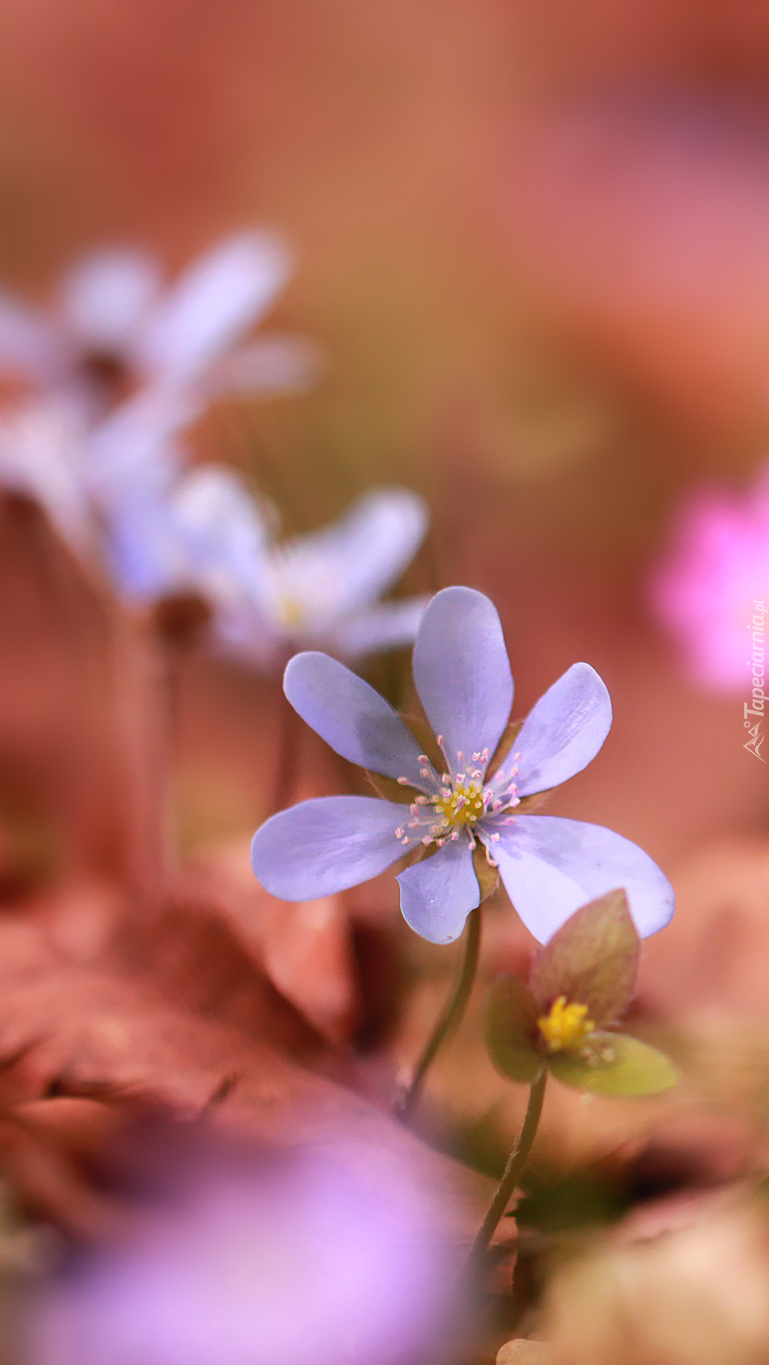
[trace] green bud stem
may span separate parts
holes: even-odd
[[[469,914],[466,927],[464,952],[459,976],[454,990],[435,1026],[412,1073],[412,1079],[396,1108],[401,1117],[407,1116],[418,1102],[426,1075],[442,1045],[454,1034],[464,1016],[476,974],[480,950],[482,919],[482,910],[479,906]]]
[[[495,1231],[508,1206],[527,1163],[540,1120],[547,1077],[547,1069],[544,1065],[531,1084],[527,1109],[521,1131],[508,1159],[504,1172],[486,1216],[473,1245],[468,1262],[468,1270],[472,1276],[477,1272],[489,1247]]]

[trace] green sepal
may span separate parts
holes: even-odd
[[[547,1064],[553,1075],[561,1082],[584,1091],[620,1097],[639,1097],[659,1094],[675,1086],[679,1080],[679,1073],[668,1058],[656,1049],[631,1036],[597,1031],[589,1036],[582,1051],[566,1050],[548,1055]]]
[[[536,1046],[539,1011],[537,1003],[527,985],[516,976],[502,977],[492,987],[487,997],[485,1027],[486,1044],[493,1062],[504,1075],[516,1081],[531,1083],[541,1069],[545,1059]]]
[[[634,993],[640,944],[638,934],[630,914],[625,893],[620,889],[611,892],[581,907],[566,921],[535,958],[530,975],[530,986],[542,1013],[546,1013],[561,994],[569,1002],[587,1005],[589,1018],[599,1027],[611,1023],[624,1013]]]

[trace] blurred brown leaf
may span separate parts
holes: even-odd
[[[83,1157],[113,1136],[120,1117],[157,1104],[186,1119],[195,1118],[218,1093],[207,1122],[250,1141],[274,1145],[305,1143],[361,1148],[373,1169],[416,1168],[428,1191],[439,1197],[447,1237],[462,1243],[473,1235],[488,1195],[487,1182],[426,1148],[408,1132],[353,1091],[311,1067],[340,1072],[335,1056],[274,988],[209,907],[179,903],[153,923],[122,924],[111,943],[87,963],[53,943],[47,927],[10,915],[0,925],[0,1062],[7,1061],[0,1075],[0,1165],[28,1202],[83,1234],[108,1225],[110,1212],[81,1171]],[[1,950],[6,933],[14,950],[4,957]]]
[[[294,904],[277,900],[260,887],[250,870],[249,852],[247,842],[236,841],[197,861],[194,869],[200,883],[216,896],[217,903],[232,931],[277,988],[332,1045],[349,1040],[360,1018],[359,988],[352,948],[349,914],[344,899],[338,895],[311,902]]]
[[[667,1017],[675,1018],[711,1013],[766,1020],[766,964],[769,957],[769,843],[761,837],[733,836],[713,841],[695,851],[678,871],[676,913],[669,927],[643,944],[640,984],[641,1000]]]
[[[611,1238],[601,1239],[583,1255],[563,1263],[550,1286],[540,1327],[562,1365],[644,1365],[651,1361],[674,1365],[758,1365],[769,1353],[769,1232],[764,1202],[750,1202],[739,1189],[718,1210],[707,1204],[679,1230],[655,1233],[647,1240],[620,1246]]]

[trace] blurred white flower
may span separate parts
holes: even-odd
[[[69,268],[60,281],[56,303],[48,313],[0,292],[0,369],[21,376],[43,393],[64,392],[81,403],[90,420],[98,421],[115,401],[146,385],[165,396],[178,424],[191,419],[219,394],[236,391],[267,392],[298,388],[311,383],[319,364],[316,348],[301,339],[276,336],[241,346],[242,338],[266,314],[290,274],[290,258],[280,239],[266,231],[248,231],[228,237],[196,259],[175,282],[162,289],[160,264],[152,253],[131,247],[93,251]]]
[[[296,649],[320,647],[348,659],[412,641],[428,599],[421,597],[383,604],[378,600],[400,576],[422,542],[429,518],[422,498],[407,489],[377,489],[359,499],[343,519],[316,532],[280,543],[272,542],[266,520],[234,472],[219,466],[202,466],[189,472],[155,498],[123,499],[114,515],[110,540],[116,579],[126,597],[140,602],[175,591],[196,590],[208,599],[214,611],[214,632],[221,648],[266,668],[280,667]]]
[[[49,316],[0,293],[0,371],[21,373],[32,383],[32,391],[0,414],[0,487],[25,492],[43,506],[60,533],[80,556],[98,555],[113,526],[121,542],[109,558],[122,564],[132,533],[136,541],[132,562],[138,573],[140,543],[146,540],[144,578],[152,582],[160,560],[168,559],[165,576],[178,574],[186,562],[161,528],[161,512],[187,462],[177,435],[219,395],[239,390],[259,394],[305,387],[318,373],[318,351],[309,341],[272,335],[241,346],[242,337],[268,310],[289,274],[289,258],[280,241],[270,233],[253,231],[229,237],[196,260],[176,282],[161,290],[159,264],[149,253],[129,249],[95,252],[74,265],[61,280],[58,303]],[[129,575],[132,591],[142,591]]]

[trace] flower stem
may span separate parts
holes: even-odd
[[[477,970],[481,942],[482,910],[480,905],[468,915],[464,951],[460,972],[455,988],[436,1024],[413,1071],[411,1082],[402,1097],[398,1106],[398,1114],[403,1118],[412,1111],[420,1096],[425,1077],[440,1048],[454,1033],[462,1019],[465,1012]]]
[[[541,1116],[547,1076],[547,1068],[543,1067],[533,1081],[530,1089],[528,1105],[520,1134],[510,1153],[504,1172],[486,1216],[473,1245],[468,1262],[468,1268],[472,1274],[479,1268],[488,1249],[495,1231],[507,1208],[528,1160]]]

